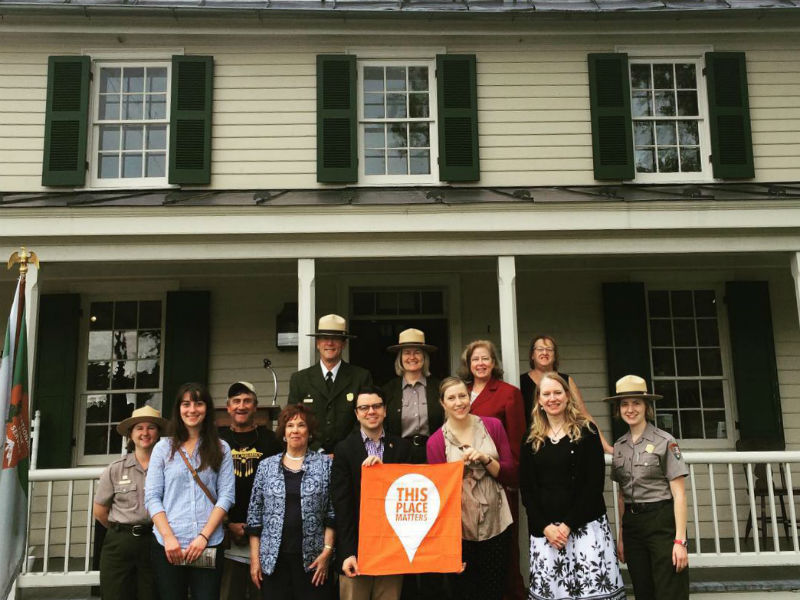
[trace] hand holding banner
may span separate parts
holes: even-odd
[[[358,555],[359,572],[365,575],[383,575],[407,573],[456,572],[461,571],[461,485],[463,473],[463,462],[431,465],[415,465],[385,464],[362,468],[362,479]]]

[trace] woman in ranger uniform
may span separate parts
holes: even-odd
[[[618,540],[618,555],[621,562],[627,562],[637,600],[683,600],[689,598],[689,581],[686,531],[687,509],[684,479],[689,473],[676,440],[668,433],[655,427],[651,422],[655,416],[653,402],[662,396],[648,393],[646,381],[639,376],[628,375],[616,381],[616,395],[605,399],[614,402],[614,415],[622,418],[630,428],[614,445],[612,479],[620,485],[619,503],[620,521]]]

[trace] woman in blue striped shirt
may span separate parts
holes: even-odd
[[[186,383],[178,390],[171,418],[172,437],[162,439],[153,450],[145,484],[145,504],[155,526],[155,539],[152,556],[160,596],[166,600],[184,600],[190,588],[192,600],[218,600],[222,563],[223,520],[234,501],[235,483],[230,449],[227,443],[219,439],[212,414],[213,402],[208,391],[200,384]],[[197,566],[210,563],[210,568]]]

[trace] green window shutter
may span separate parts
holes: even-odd
[[[739,281],[726,283],[726,301],[729,324],[734,385],[735,385],[739,433],[741,441],[758,441],[772,444],[784,442],[784,433],[777,370],[768,284],[762,281]]]
[[[749,109],[749,101],[745,54],[737,52],[711,52],[705,54],[713,173],[715,178],[754,178],[754,168]]]
[[[213,79],[213,56],[187,56],[177,55],[172,57],[169,159],[169,184],[209,184],[211,177],[211,142]]]
[[[183,383],[192,382],[207,383],[208,374],[210,339],[210,291],[177,291],[167,293],[165,342],[164,351],[164,370],[162,411],[165,417],[169,418],[177,390]]]
[[[648,382],[648,389],[652,390],[650,350],[649,344],[645,292],[644,284],[637,282],[623,282],[619,283],[603,283],[602,288],[608,385],[609,395],[614,395],[616,381],[625,375],[632,374],[642,377]],[[626,431],[626,425],[620,421],[612,418],[612,427],[615,440]]]
[[[595,180],[616,180],[633,179],[635,175],[633,154],[632,125],[630,103],[630,84],[628,66],[628,55],[623,53],[589,54],[588,59],[594,174]]]
[[[438,134],[439,138],[439,177],[441,181],[456,182],[479,181],[480,174],[477,99],[476,57],[472,55],[446,55],[437,55]]]
[[[36,354],[36,369],[34,381],[34,409],[41,411],[41,429],[39,433],[38,468],[67,468],[72,466],[73,415],[76,409],[76,386],[80,321],[80,296],[76,294],[45,294],[40,297],[39,303]]]
[[[317,84],[317,181],[323,183],[349,183],[358,181],[357,105],[358,99],[356,86],[357,82],[356,59],[355,55],[318,55],[316,68]]]
[[[51,56],[48,60],[48,71],[42,180],[43,186],[82,186],[85,180],[86,160],[87,128],[90,74],[90,58],[86,56]]]

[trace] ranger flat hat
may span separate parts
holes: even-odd
[[[418,329],[410,328],[400,332],[397,344],[387,347],[387,351],[391,352],[395,352],[407,347],[418,347],[428,352],[432,352],[438,349],[436,346],[426,344],[424,332]]]
[[[357,337],[348,333],[346,329],[346,320],[341,316],[334,314],[329,314],[319,318],[318,325],[318,330],[314,333],[306,335],[313,337],[337,337],[345,339],[351,339]]]
[[[153,423],[159,427],[161,434],[164,434],[168,425],[168,421],[162,418],[160,411],[148,405],[142,407],[133,411],[130,417],[120,422],[116,428],[118,433],[124,437],[128,437],[132,428],[137,424],[143,422]]]
[[[624,398],[635,398],[637,397],[650,400],[658,400],[664,397],[656,394],[648,394],[646,381],[641,377],[634,375],[626,375],[618,380],[615,387],[616,391],[616,395],[604,398],[605,401],[613,401],[620,400]]]

